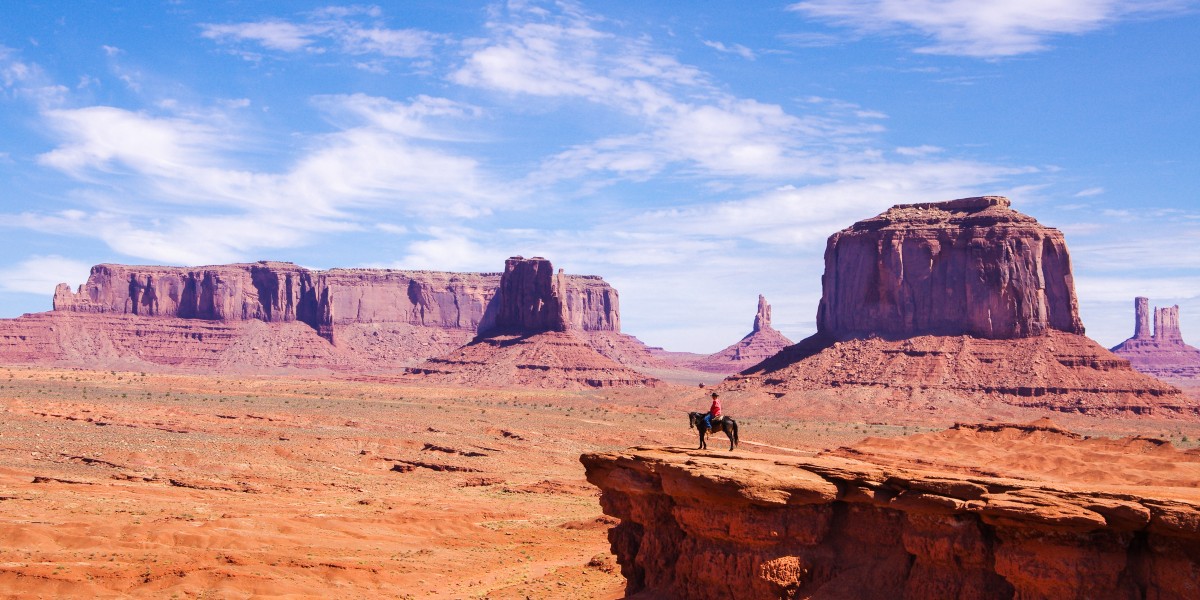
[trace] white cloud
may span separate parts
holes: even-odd
[[[704,45],[723,53],[735,54],[749,60],[755,60],[755,53],[749,48],[740,44],[733,44],[728,46],[720,41],[703,40],[702,42]]]
[[[1103,187],[1091,187],[1080,191],[1074,194],[1074,197],[1088,197],[1100,195],[1106,191]]]
[[[413,29],[393,29],[385,27],[377,21],[383,14],[376,6],[363,11],[355,7],[330,7],[303,15],[299,21],[273,19],[251,22],[219,24],[205,24],[201,26],[201,35],[220,43],[235,44],[246,42],[257,44],[264,49],[289,53],[302,52],[312,53],[339,52],[352,55],[378,55],[391,58],[416,58],[430,55],[438,37],[430,32]],[[248,58],[258,58],[253,53]]]
[[[50,296],[58,283],[80,284],[89,276],[90,264],[56,255],[34,255],[12,266],[0,268],[0,291],[28,293]]]
[[[1168,14],[1194,4],[1187,0],[811,0],[790,4],[789,9],[815,19],[853,28],[861,33],[916,33],[934,39],[932,44],[918,48],[917,52],[984,57],[1012,56],[1046,49],[1049,38],[1059,35],[1088,33],[1132,16]]]
[[[227,112],[182,110],[170,115],[155,115],[110,107],[45,110],[43,117],[62,143],[38,158],[43,165],[60,170],[88,186],[89,194],[80,198],[89,208],[54,214],[29,213],[12,218],[16,225],[46,232],[98,238],[122,254],[184,264],[209,263],[251,258],[259,249],[292,247],[312,242],[314,235],[363,227],[369,212],[424,220],[481,216],[511,201],[513,190],[482,172],[476,160],[424,142],[450,140],[425,120],[467,120],[479,114],[472,107],[424,95],[408,103],[361,95],[319,97],[314,103],[345,123],[337,131],[312,139],[289,166],[279,171],[249,170],[234,160],[234,150],[250,144]]]
[[[295,52],[306,48],[313,44],[313,37],[324,32],[323,28],[304,26],[282,21],[272,20],[251,23],[229,24],[208,24],[203,26],[202,36],[218,41],[250,41],[257,42],[267,49],[280,50],[287,52]]]

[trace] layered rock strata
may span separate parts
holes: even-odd
[[[1135,300],[1135,324],[1134,335],[1112,349],[1114,353],[1129,361],[1132,367],[1138,371],[1163,378],[1200,379],[1200,350],[1185,343],[1179,326],[1179,306],[1155,308],[1153,312],[1153,330],[1150,326],[1151,318],[1148,298],[1138,296]]]
[[[707,356],[688,365],[699,370],[717,373],[734,373],[753,366],[774,355],[786,347],[792,345],[792,341],[771,326],[771,306],[761,294],[758,299],[758,307],[751,332],[737,342],[718,352]]]
[[[815,335],[728,379],[724,387],[780,395],[824,389],[868,389],[879,406],[907,410],[926,403],[931,395],[949,399],[994,400],[1018,406],[1101,415],[1173,413],[1200,414],[1200,404],[1175,388],[1131,369],[1129,363],[1082,335],[1069,258],[1061,233],[1011,209],[1006,197],[981,197],[931,204],[900,205],[830,236]]]
[[[474,341],[448,354],[430,359],[420,365],[406,370],[410,375],[426,383],[478,387],[506,387],[510,386],[567,389],[658,385],[658,380],[633,370],[603,355],[585,340],[586,332],[575,324],[568,314],[567,281],[561,270],[556,274],[550,261],[540,257],[529,259],[514,257],[507,260],[493,304],[496,316],[494,325],[482,331]]]
[[[1052,329],[1081,335],[1084,330],[1079,317],[1069,256],[1062,233],[1010,208],[1010,200],[1002,197],[975,197],[939,203],[897,205],[882,214],[857,223],[831,236],[827,242],[821,299],[817,316],[818,331],[839,341],[870,336],[899,339],[924,335],[964,335],[992,339],[1010,339],[1040,334]]]
[[[318,329],[353,323],[406,323],[414,326],[482,330],[495,326],[497,315],[489,307],[500,286],[501,273],[460,273],[379,269],[353,269],[309,270],[290,263],[262,261],[258,263],[189,268],[101,264],[93,267],[88,281],[73,293],[62,283],[54,294],[54,311],[135,315],[148,317],[198,319],[224,321],[257,320],[268,322],[300,321]],[[564,319],[583,331],[620,331],[619,304],[616,291],[598,277],[560,274]]]
[[[619,453],[583,454],[588,481],[600,488],[603,512],[622,520],[608,534],[630,594],[687,599],[753,598],[872,599],[976,598],[987,599],[1046,598],[1109,599],[1200,597],[1200,491],[1195,483],[1200,472],[1200,456],[1178,452],[1156,441],[1124,440],[1092,452],[1081,436],[1050,432],[1064,440],[1042,445],[1022,443],[1022,436],[1039,434],[1038,426],[992,426],[963,427],[974,436],[969,447],[992,446],[986,474],[964,467],[938,470],[919,460],[877,461],[879,453],[850,451],[807,458],[767,455],[731,457],[721,453],[642,447]],[[1006,449],[1016,448],[1042,459],[1066,448],[1081,459],[1084,472],[1120,472],[1118,465],[1129,452],[1154,454],[1146,465],[1168,464],[1179,471],[1166,481],[1134,481],[1132,485],[1086,480],[1070,481],[1048,474],[1006,471]],[[920,456],[946,456],[946,449],[929,446]]]
[[[620,333],[619,294],[600,277],[550,273],[548,260],[513,258],[505,267],[553,279],[556,289],[552,307],[546,298],[527,298],[528,314],[500,314],[499,307],[522,304],[500,302],[502,273],[460,273],[374,269],[309,270],[290,263],[274,262],[197,267],[96,265],[85,283],[74,292],[64,283],[56,288],[51,312],[0,321],[0,361],[140,368],[169,367],[250,371],[317,368],[373,372],[398,371],[465,345],[481,331],[495,331],[498,325],[511,331],[569,329],[587,344],[635,364],[649,354],[637,340]],[[522,283],[508,291],[519,297]]]

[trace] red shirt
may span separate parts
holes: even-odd
[[[714,418],[718,418],[722,416],[722,412],[721,403],[719,398],[715,398],[710,408],[709,412]]]

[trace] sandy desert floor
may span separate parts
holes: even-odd
[[[648,390],[569,392],[499,391],[421,388],[381,378],[323,379],[312,375],[255,379],[0,366],[0,567],[0,597],[307,598],[621,598],[623,584],[604,533],[613,522],[599,512],[598,492],[584,481],[579,454],[642,445],[695,446],[682,411],[708,408],[702,389],[680,386]],[[747,404],[742,422],[743,452],[810,454],[872,436],[887,437],[939,430],[955,419],[925,416],[891,424],[864,418],[773,418],[771,407]],[[1187,421],[1115,421],[1053,418],[1080,433],[1120,436],[1136,433],[1165,437],[1182,448],[1197,446],[1200,424]],[[722,436],[710,448],[725,448]]]

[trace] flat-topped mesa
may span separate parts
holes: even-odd
[[[198,319],[221,321],[303,322],[320,331],[331,332],[334,326],[370,323],[403,323],[415,326],[474,331],[491,328],[497,316],[491,302],[501,286],[502,273],[463,273],[377,269],[351,269],[311,270],[286,262],[261,261],[256,263],[196,267],[132,266],[105,263],[92,268],[88,281],[75,292],[63,283],[54,291],[54,311],[136,315],[140,317]],[[616,291],[599,277],[557,274],[553,278],[557,283],[565,320],[578,330],[620,332],[619,304]]]
[[[1040,335],[1051,329],[1080,334],[1084,331],[1078,312],[1070,260],[1062,233],[1014,210],[1006,197],[987,196],[946,202],[897,205],[875,217],[863,220],[831,236],[827,242],[821,299],[817,316],[818,333],[835,341],[873,337],[901,339],[923,335],[967,335],[990,339],[1010,339]]]

